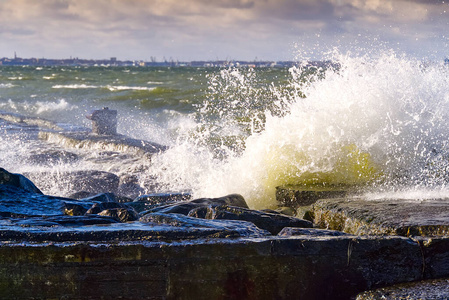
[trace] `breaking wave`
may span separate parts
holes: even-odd
[[[449,99],[449,69],[442,64],[428,64],[388,51],[376,55],[357,57],[335,53],[330,59],[335,63],[325,68],[300,65],[290,69],[289,78],[285,83],[276,85],[262,81],[254,69],[227,69],[209,78],[209,98],[199,109],[195,129],[190,125],[176,140],[169,150],[153,160],[153,175],[160,179],[168,190],[191,189],[195,196],[219,196],[230,193],[241,193],[253,208],[275,207],[275,187],[288,184],[307,185],[345,185],[382,190],[398,187],[416,186],[439,189],[448,183]]]

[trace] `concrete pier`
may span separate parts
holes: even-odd
[[[101,110],[94,110],[89,113],[86,117],[92,121],[92,133],[99,135],[117,135],[117,110],[111,110],[107,107],[105,107]]]

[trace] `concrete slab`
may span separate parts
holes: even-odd
[[[314,203],[320,199],[337,198],[341,198],[346,196],[351,187],[339,186],[314,186],[292,185],[286,185],[277,187],[276,188],[276,199],[281,206],[285,206],[295,208],[302,206],[308,206]]]
[[[323,199],[316,202],[313,207],[314,221],[317,226],[328,229],[337,230],[356,235],[389,235],[412,236],[449,236],[449,199],[436,199],[414,200],[396,199],[374,200],[370,200],[360,197],[355,198]]]
[[[288,238],[272,237],[253,239],[215,239],[163,242],[137,242],[95,243],[90,242],[62,243],[0,243],[0,298],[5,299],[204,299],[350,299],[362,291],[403,282],[421,280],[422,261],[421,252],[417,243],[407,238],[399,237],[356,237],[352,236],[326,237],[301,236]]]
[[[436,280],[432,280],[401,284],[365,292],[358,295],[356,300],[370,300],[383,299],[383,300],[392,299],[449,299],[449,279],[440,279]]]
[[[158,153],[167,149],[167,147],[156,143],[132,138],[120,134],[114,135],[97,135],[86,132],[78,132],[64,131],[56,132],[43,131],[39,132],[39,139],[49,142],[58,144],[65,147],[91,150],[114,151],[130,153],[138,155],[144,155]]]

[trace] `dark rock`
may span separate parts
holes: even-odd
[[[349,234],[342,232],[333,230],[329,230],[313,228],[305,228],[289,227],[285,227],[279,232],[278,236],[286,236],[284,237],[295,236],[305,235],[316,236],[348,236]]]
[[[167,214],[161,213],[147,213],[139,219],[140,222],[169,225],[172,226],[186,228],[196,228],[196,230],[203,230],[203,228],[212,228],[217,230],[213,237],[220,238],[226,238],[247,236],[258,237],[266,236],[269,234],[267,231],[260,229],[250,222],[230,220],[208,220],[190,217],[180,214],[171,213]]]
[[[303,236],[296,238],[269,237],[254,239],[206,239],[213,235],[214,229],[179,228],[166,226],[138,227],[132,224],[121,224],[121,231],[113,230],[117,227],[113,224],[108,226],[93,226],[88,230],[71,233],[51,228],[28,235],[29,239],[52,241],[61,241],[57,243],[4,243],[0,249],[0,298],[9,299],[238,299],[321,299],[353,299],[359,292],[401,282],[420,280],[422,265],[422,258],[418,245],[409,239],[400,237],[319,237]],[[171,235],[181,238],[191,235],[195,229],[196,240],[167,243],[165,238]],[[81,239],[100,242],[69,242]],[[26,233],[22,230],[16,229],[15,236]],[[0,230],[0,238],[6,237],[5,232]],[[211,220],[198,220],[210,222],[222,222]]]
[[[70,172],[61,176],[66,176],[67,180],[71,182],[73,190],[85,191],[99,193],[116,193],[118,188],[119,180],[118,176],[114,174],[108,172],[91,170],[87,170],[81,171]]]
[[[108,216],[104,216],[94,215],[92,216],[59,216],[41,217],[39,218],[35,217],[23,219],[12,223],[22,227],[26,226],[31,227],[39,226],[40,227],[44,226],[45,227],[60,226],[71,227],[75,227],[82,228],[82,226],[102,225],[118,223],[116,219]]]
[[[383,234],[407,236],[447,236],[449,233],[449,202],[445,199],[409,200],[397,199],[368,200],[359,198],[337,199],[325,199],[317,201],[314,205],[313,210],[315,222],[319,227],[336,230],[358,235],[365,234],[369,234],[376,235]]]
[[[73,199],[78,199],[88,198],[96,195],[96,193],[84,191],[77,191],[77,192],[70,194],[66,197]]]
[[[142,212],[154,208],[158,206],[164,205],[176,202],[190,200],[192,196],[188,193],[156,193],[150,194],[142,195],[136,198],[132,203],[127,204],[131,206],[137,210],[135,211]]]
[[[90,209],[85,213],[90,214],[97,214],[103,211],[103,210],[112,209],[122,208],[126,208],[124,205],[116,202],[103,202],[101,203],[94,203]]]
[[[128,208],[110,208],[112,209],[107,209],[100,212],[98,215],[103,216],[107,216],[111,217],[120,222],[124,222],[135,221],[139,219],[139,215],[133,210]]]
[[[113,208],[124,207],[115,202],[116,198],[113,193],[103,193],[95,195],[89,197],[80,199],[78,201],[72,200],[74,201],[64,201],[64,215],[79,216],[83,215],[87,213],[91,214],[95,214],[100,212],[105,209],[109,208]],[[110,203],[110,207],[106,207],[103,203]],[[102,207],[99,206],[102,205]],[[92,211],[95,210],[95,212]]]
[[[115,201],[119,203],[129,204],[133,202],[133,199],[127,197],[122,195],[115,195]]]
[[[62,198],[44,195],[40,193],[33,192],[10,185],[0,184],[0,212],[3,217],[22,216],[32,216],[55,215],[62,215],[63,209],[63,201],[68,200],[67,198]]]
[[[314,222],[313,206],[311,205],[309,206],[301,206],[296,209],[296,217],[310,221]]]
[[[39,217],[27,217],[29,218],[24,218],[18,219],[18,221],[11,223],[20,226],[24,228],[29,227],[50,227],[59,226],[60,224],[51,220],[49,220]]]
[[[193,210],[189,216],[201,217],[209,219],[241,220],[251,222],[260,228],[268,231],[274,235],[278,234],[284,227],[293,227],[310,228],[314,226],[312,222],[287,216],[277,213],[269,213],[260,211],[252,210],[246,208],[223,205],[220,206],[210,206],[206,207],[206,211]]]
[[[237,194],[230,195],[218,198],[201,198],[189,201],[180,202],[172,204],[165,205],[159,206],[155,208],[149,210],[149,212],[177,213],[187,215],[192,210],[196,208],[202,207],[213,206],[228,205],[237,207],[248,208],[246,202],[242,196]]]
[[[81,216],[85,214],[87,212],[88,208],[86,208],[86,204],[78,203],[80,202],[67,201],[63,201],[63,211],[64,215],[73,216]]]
[[[423,237],[418,237],[414,239],[420,242],[420,244],[424,259],[425,268],[423,271],[424,279],[439,278],[445,277],[449,277],[449,236],[443,237],[433,237],[429,238]]]
[[[32,154],[27,157],[28,163],[33,164],[49,166],[49,165],[73,163],[79,159],[78,155],[74,154],[74,153],[63,150],[47,150],[40,153]]]
[[[364,292],[358,295],[357,296],[356,300],[401,299],[441,299],[439,300],[449,299],[449,279],[438,279],[408,283],[404,283],[369,291]]]
[[[120,176],[119,184],[118,189],[118,194],[130,198],[134,199],[140,195],[144,194],[144,190],[140,185],[137,176],[128,174],[126,175]]]
[[[115,194],[111,193],[100,193],[102,194],[98,194],[84,198],[80,199],[81,201],[86,202],[116,202],[116,198]]]
[[[56,173],[52,172],[35,172],[27,174],[28,178],[39,184],[44,189],[54,188],[54,186],[61,186],[61,190],[67,190],[68,187],[71,191],[71,194],[82,191],[93,194],[104,193],[117,193],[119,181],[118,176],[112,173],[94,170],[79,170],[77,171],[61,171]]]
[[[91,208],[86,212],[87,215],[92,214],[97,214],[103,216],[107,216],[111,217],[120,222],[136,221],[139,217],[138,213],[132,208],[127,206],[124,204],[116,202],[102,202],[93,204]]]
[[[189,211],[189,212],[187,215],[190,217],[206,219],[212,219],[212,215],[214,211],[211,207],[212,206],[200,206],[202,207],[197,207]]]
[[[290,207],[278,207],[280,208],[276,208],[275,211],[281,214],[291,216],[295,216],[296,212],[296,210]]]
[[[186,215],[198,218],[215,219],[241,220],[251,222],[260,228],[267,230],[273,234],[276,234],[285,227],[313,227],[311,222],[283,215],[279,213],[266,213],[249,209],[243,197],[236,194],[218,198],[201,198],[190,201],[164,205],[151,209],[147,212],[174,213]]]
[[[6,170],[2,168],[0,168],[0,185],[7,185],[19,188],[29,192],[34,193],[42,194],[42,192],[35,186],[33,182],[24,176],[20,174],[17,174],[11,173]]]
[[[320,199],[337,198],[341,198],[346,196],[351,187],[341,186],[314,186],[292,185],[282,186],[276,187],[276,200],[283,206],[295,208],[302,206],[306,206],[310,205],[314,203]]]

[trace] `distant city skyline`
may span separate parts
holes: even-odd
[[[0,57],[0,66],[136,66],[140,67],[151,66],[163,66],[167,67],[171,66],[176,67],[226,67],[230,66],[255,67],[290,67],[298,64],[298,61],[282,61],[260,60],[254,61],[232,60],[209,60],[187,61],[170,60],[158,61],[154,59],[150,61],[138,60],[121,60],[114,57],[107,59],[85,59],[76,57],[63,59],[41,58],[32,57],[30,58],[23,58],[14,53],[14,57],[10,58],[6,57]],[[329,61],[309,61],[308,66],[325,66],[329,64]]]
[[[329,58],[324,54],[336,49],[343,53],[350,51],[354,54],[372,51],[378,48],[387,49],[424,59],[442,60],[449,55],[449,3],[437,0],[218,0],[211,1],[207,0],[50,0],[41,1],[29,0],[0,0],[0,57],[11,57],[15,52],[21,57],[64,59],[71,57],[79,57],[85,59],[100,59],[115,57],[122,60],[167,61],[174,60],[185,61],[208,60],[260,60],[283,61],[302,59],[319,60]]]

